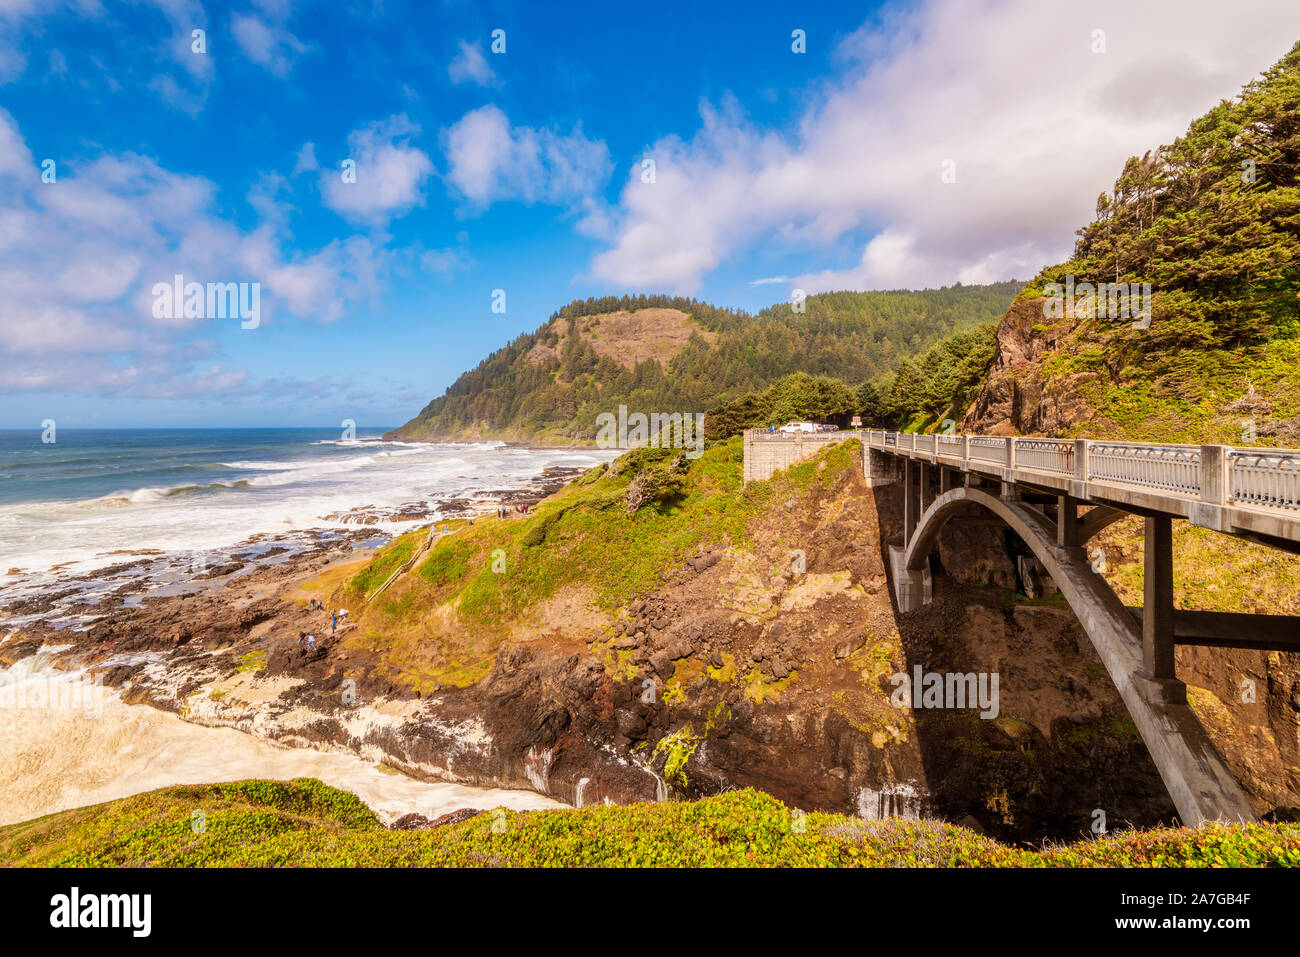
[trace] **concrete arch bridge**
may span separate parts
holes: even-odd
[[[953,519],[997,522],[1012,530],[1034,554],[1028,574],[1049,577],[1067,601],[1100,656],[1129,711],[1184,822],[1190,825],[1212,820],[1253,821],[1250,804],[1187,702],[1186,687],[1176,676],[1174,649],[1179,644],[1300,652],[1300,617],[1174,609],[1172,522],[1177,519],[1300,555],[1300,450],[1291,450],[962,435],[926,435],[871,430],[789,438],[754,430],[745,435],[745,479],[761,478],[831,442],[853,437],[862,439],[864,475],[870,485],[903,482],[904,545],[890,547],[890,569],[898,611],[913,611],[931,598],[929,561],[943,527]],[[1126,607],[1089,560],[1085,543],[1099,530],[1128,515],[1142,516],[1145,530],[1144,606]]]

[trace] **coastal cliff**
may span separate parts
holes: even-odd
[[[1086,831],[1098,806],[1113,820],[1152,826],[1176,817],[1154,767],[1088,642],[1067,607],[1015,593],[1014,559],[988,529],[951,530],[942,540],[939,599],[920,614],[894,613],[881,553],[900,534],[896,488],[865,488],[857,442],[843,443],[764,482],[741,483],[739,441],[713,444],[694,461],[675,450],[640,449],[580,477],[521,517],[460,522],[368,606],[364,599],[412,555],[422,532],[396,540],[367,562],[324,566],[315,576],[287,571],[277,594],[234,601],[234,594],[158,600],[91,631],[74,651],[132,700],[169,710],[192,722],[232,726],[285,744],[346,749],[417,776],[488,786],[530,788],[576,805],[706,797],[738,787],[756,787],[796,807],[857,815],[941,816],[1007,841],[1065,840]],[[896,676],[919,668],[1001,676],[996,715],[898,707]],[[354,611],[342,633],[310,651],[291,639],[306,596],[323,594]],[[974,548],[1011,569],[993,587],[948,576]],[[1260,811],[1290,803],[1285,783],[1259,790]],[[1250,756],[1268,781],[1268,753]]]

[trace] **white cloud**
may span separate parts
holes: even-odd
[[[1175,17],[1166,5],[1097,0],[1086,5],[1019,0],[973,4],[966,0],[930,0],[915,8],[898,7],[844,40],[834,55],[840,74],[809,93],[807,108],[789,130],[759,129],[730,99],[701,107],[702,125],[690,140],[664,137],[645,152],[656,161],[656,183],[641,183],[639,157],[621,191],[611,245],[591,262],[593,277],[615,284],[697,290],[704,275],[760,242],[827,251],[860,231],[873,233],[855,266],[796,277],[793,284],[810,291],[838,288],[885,288],[1025,277],[1069,254],[1075,229],[1090,219],[1097,194],[1111,185],[1126,158],[1174,139],[1196,117],[1281,57],[1300,32],[1300,7],[1290,0],[1242,0],[1227,18],[1215,0],[1183,0]],[[1092,30],[1106,29],[1107,53],[1092,53]],[[942,162],[955,161],[956,183],[941,182]]]
[[[309,49],[281,23],[269,22],[251,14],[237,14],[231,20],[231,31],[236,43],[248,58],[274,75],[281,78],[287,77],[296,58]]]
[[[287,229],[288,216],[293,210],[292,205],[280,199],[280,193],[290,192],[292,188],[285,177],[274,171],[261,173],[246,196],[248,203],[258,214],[261,221],[274,229],[281,230]]]
[[[587,139],[579,127],[566,135],[551,129],[535,129],[524,126],[512,127],[506,115],[496,106],[490,105],[469,112],[446,132],[445,141],[448,168],[446,179],[471,206],[482,208],[501,200],[518,200],[528,203],[581,206],[607,182],[612,168],[607,147],[602,141]]]
[[[314,144],[309,141],[302,146],[297,156],[294,169],[292,175],[296,176],[303,172],[310,171],[315,171],[319,169],[319,164],[315,155]]]
[[[25,69],[27,61],[26,56],[22,51],[12,46],[4,39],[0,39],[0,84],[11,82],[21,76]]]
[[[423,203],[422,185],[433,171],[433,163],[425,152],[409,144],[409,137],[419,131],[404,113],[354,131],[349,136],[349,159],[355,163],[355,182],[344,182],[342,163],[321,171],[320,183],[325,205],[349,220],[379,226]]]
[[[460,40],[458,54],[449,62],[448,75],[453,83],[460,84],[469,82],[484,86],[495,86],[499,80],[481,49],[467,41]]]
[[[205,85],[215,76],[209,26],[203,6],[198,0],[147,0],[148,4],[157,8],[172,28],[171,36],[165,41],[165,48],[174,62],[180,66],[195,80]],[[198,53],[193,50],[195,40],[192,33],[196,30],[203,30],[206,42],[206,52]]]
[[[469,268],[471,262],[470,258],[464,250],[454,247],[425,251],[420,258],[420,266],[423,271],[444,278],[448,278],[458,271]]]
[[[206,89],[196,91],[183,89],[171,74],[159,74],[152,79],[149,86],[167,105],[192,115],[197,115],[201,110],[206,100]]]
[[[179,273],[194,282],[260,282],[262,325],[297,319],[326,322],[339,319],[377,296],[393,255],[361,235],[334,241],[314,251],[289,251],[282,242],[285,208],[279,197],[288,186],[284,178],[269,172],[250,191],[249,202],[262,220],[250,233],[217,215],[216,186],[204,178],[171,172],[150,158],[131,153],[104,154],[61,171],[55,184],[41,183],[37,164],[12,117],[0,108],[0,178],[10,185],[0,193],[0,288],[5,289],[5,309],[0,315],[0,387],[15,389],[96,390],[118,394],[178,394],[201,382],[215,389],[253,386],[242,372],[192,372],[194,336],[257,335],[217,319],[158,319],[153,316],[152,286]]]

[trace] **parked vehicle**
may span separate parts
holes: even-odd
[[[818,428],[814,423],[799,421],[792,421],[781,427],[779,431],[786,434],[803,433],[811,433],[816,432]]]

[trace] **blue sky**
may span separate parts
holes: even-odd
[[[1244,0],[1236,16],[1204,29],[1219,8],[1209,0],[1162,4],[939,0],[900,4],[371,2],[140,0],[0,0],[0,183],[0,378],[0,427],[35,428],[48,417],[65,427],[400,424],[485,355],[575,298],[638,291],[676,292],[755,310],[802,290],[918,287],[1025,277],[1060,258],[1127,156],[1171,139],[1192,119],[1280,57],[1300,31],[1294,2]],[[258,283],[261,321],[159,315],[156,285],[180,273],[188,281]],[[495,289],[505,290],[506,314],[491,311]],[[343,161],[355,162],[356,182],[344,182]],[[493,30],[504,31],[504,52],[492,51]],[[806,52],[795,52],[793,31],[804,31]]]

